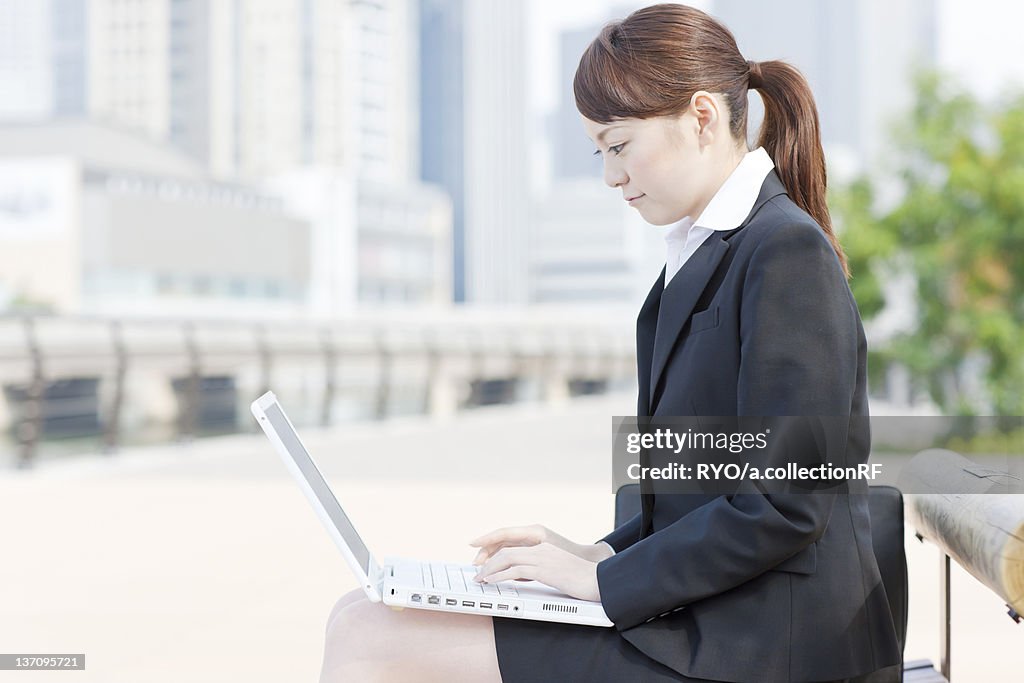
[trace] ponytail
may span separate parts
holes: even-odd
[[[748,88],[758,90],[764,103],[764,117],[757,144],[764,148],[775,164],[776,170],[791,199],[820,225],[836,253],[845,276],[851,277],[846,257],[834,232],[826,201],[827,182],[824,155],[821,143],[818,116],[811,89],[802,74],[794,67],[782,61],[748,62],[749,73]]]

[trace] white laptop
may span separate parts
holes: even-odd
[[[479,584],[471,580],[478,570],[473,564],[422,561],[387,558],[382,566],[374,558],[345,513],[272,392],[268,392],[251,404],[251,411],[295,478],[371,601],[384,603],[391,606],[602,626],[613,626],[600,603],[572,598],[544,584],[533,581],[510,581],[493,584]]]

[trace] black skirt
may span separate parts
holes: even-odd
[[[670,682],[717,683],[709,680],[687,677],[647,656],[622,637],[618,629],[510,618],[493,618],[496,651],[503,683],[550,683],[554,682],[621,683],[666,683]]]

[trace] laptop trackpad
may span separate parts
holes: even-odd
[[[417,564],[409,562],[402,562],[391,565],[389,574],[386,578],[386,583],[396,585],[421,587],[424,586],[421,567]]]

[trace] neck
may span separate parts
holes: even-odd
[[[746,153],[746,148],[734,147],[729,155],[725,157],[715,173],[715,181],[706,195],[702,200],[700,205],[691,217],[695,220],[701,215],[714,196],[721,188],[729,177],[735,170],[742,161]]]

